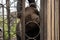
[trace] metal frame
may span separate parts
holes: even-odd
[[[59,15],[58,17],[59,13],[59,6],[58,8],[59,4],[59,0],[42,0],[40,1],[41,5],[41,8],[40,13],[41,21],[40,25],[41,23],[40,28],[41,31],[40,32],[40,38],[41,36],[40,40],[59,40],[59,31],[58,33],[59,29]],[[22,14],[23,12],[22,16],[23,15],[21,19],[23,20],[21,20],[22,22],[22,31],[21,34],[22,32],[21,39],[24,40],[25,40],[25,17],[24,19],[25,13],[25,0],[22,0]],[[7,11],[7,15],[8,23],[8,36],[9,34],[8,40],[11,40],[10,35],[10,0],[6,0],[6,4],[7,8],[6,6]],[[3,13],[3,31],[4,29],[4,6],[5,5],[1,4],[0,5],[2,5],[3,11],[2,9]],[[3,39],[6,40],[4,39],[5,35],[4,37],[4,31],[3,34]],[[57,5],[57,6],[56,7],[56,5]]]

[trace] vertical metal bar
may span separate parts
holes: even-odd
[[[22,12],[21,14],[22,8],[22,0],[17,0],[17,14],[20,19],[21,17],[21,16]]]
[[[59,0],[55,0],[55,40],[59,40]]]
[[[2,5],[2,9],[3,19],[3,40],[5,40],[5,37],[4,32],[5,34],[4,29],[4,5]]]
[[[7,13],[8,25],[8,40],[12,39],[10,37],[10,0],[6,0],[6,8],[7,6],[6,10],[7,8]]]
[[[22,0],[22,35],[21,40],[25,40],[25,0]]]
[[[52,38],[52,33],[51,35],[52,27],[51,29],[52,25],[51,19],[52,21],[51,17],[52,18],[51,14],[52,16],[51,11],[52,13],[51,8],[51,0],[47,0],[47,40],[51,40]]]
[[[60,40],[60,0],[59,1],[59,40]]]
[[[53,24],[55,23],[54,20],[55,22],[54,18],[55,20],[54,15],[54,9],[55,11],[54,6],[55,6],[54,3],[55,0],[52,0],[52,5],[51,3],[52,7],[52,40],[55,40],[54,35],[55,37],[55,35],[54,31],[55,33],[54,29],[55,25]]]
[[[45,0],[41,0],[40,3],[41,4],[40,7],[41,5],[40,10],[40,15],[41,19],[40,26],[40,40],[41,40],[45,39],[43,37],[43,10],[44,2],[43,1]]]
[[[44,10],[43,13],[43,33],[44,31],[43,35],[44,33],[43,37],[44,36],[43,40],[47,40],[47,0],[44,0],[43,3],[44,4],[43,9]]]

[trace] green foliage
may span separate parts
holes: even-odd
[[[15,20],[13,25],[12,27],[11,25],[10,35],[11,33],[10,37],[11,35],[11,38],[16,37],[16,23],[15,22],[18,22]],[[9,39],[8,38],[8,29],[7,18],[5,18],[4,21],[4,30],[5,40]],[[0,26],[3,27],[2,25],[3,25],[3,21],[2,23],[3,19],[1,16],[0,20],[0,24],[2,24]]]
[[[10,34],[11,34],[11,38],[14,37],[16,37],[16,24],[15,24],[11,27]],[[5,34],[4,32],[5,36],[5,40],[7,40],[8,36],[8,27],[6,23],[4,26],[4,28]]]

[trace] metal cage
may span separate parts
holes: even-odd
[[[21,6],[20,6],[21,8],[19,9],[20,12],[21,10],[24,11],[22,12],[23,14],[22,14],[23,16],[22,16],[22,32],[21,33],[22,33],[22,36],[21,37],[22,40],[25,40],[26,37],[24,36],[25,35],[25,23],[24,22],[25,22],[24,14],[25,15],[25,9],[26,7],[25,7],[25,3],[27,3],[26,5],[28,4],[28,2],[26,2],[26,0],[19,0],[17,1],[17,0],[13,0],[11,1],[11,0],[1,0],[1,7],[2,7],[2,12],[1,13],[2,13],[2,15],[0,15],[0,16],[4,16],[2,17],[3,18],[2,20],[3,20],[2,23],[3,24],[3,40],[12,40],[14,38],[11,36],[12,34],[11,32],[14,32],[14,35],[16,36],[16,26],[19,21],[19,19],[17,18],[17,13],[20,13],[18,11],[19,6],[17,6],[17,4],[19,2],[21,3]],[[30,37],[27,39],[26,40],[29,40],[32,39],[33,40],[33,39],[35,40],[34,38],[30,38]],[[37,8],[40,11],[40,9],[38,5]],[[15,28],[13,31],[12,28]],[[38,0],[37,1],[35,1],[37,3]],[[7,28],[6,30],[5,28]],[[15,8],[13,9],[13,8]],[[15,10],[14,9],[15,9]],[[14,10],[14,11],[13,11]],[[11,30],[12,30],[12,31]],[[7,36],[6,35],[7,35]],[[37,35],[38,36],[38,35]],[[6,36],[6,37],[5,36]],[[15,37],[16,38],[16,37]]]

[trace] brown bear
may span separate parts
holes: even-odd
[[[38,35],[40,28],[39,30],[40,22],[40,18],[38,10],[36,8],[34,3],[31,3],[30,6],[25,8],[25,33],[27,37],[30,36],[28,37],[33,37],[37,35]],[[21,27],[21,23],[20,21],[17,25],[16,30],[17,40],[21,40],[21,35],[20,37],[21,33],[20,34],[21,30],[22,29],[18,29]],[[20,18],[20,19],[21,21],[21,16],[19,17],[17,14],[18,18]],[[20,27],[19,28],[19,26],[20,26]]]

